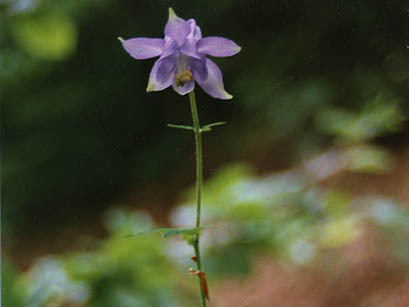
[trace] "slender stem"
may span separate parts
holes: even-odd
[[[200,228],[201,216],[201,206],[202,184],[202,146],[200,124],[197,109],[196,100],[195,96],[194,91],[190,91],[189,96],[190,104],[193,122],[195,138],[196,152],[196,193],[197,207],[196,224],[196,228]],[[201,262],[199,242],[199,233],[193,245],[196,259],[197,269],[200,272],[202,268]],[[206,296],[202,288],[200,278],[199,280],[199,284],[201,296],[201,303],[202,307],[206,307]]]
[[[201,204],[202,182],[202,150],[200,124],[197,109],[195,95],[193,90],[189,94],[190,103],[193,122],[195,136],[196,154],[196,192],[197,206],[196,227],[200,227],[201,215]]]

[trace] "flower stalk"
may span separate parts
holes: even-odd
[[[203,176],[202,171],[203,167],[202,150],[201,131],[195,95],[194,91],[190,91],[189,94],[190,105],[192,116],[195,139],[196,155],[196,228],[199,229],[201,225],[201,208],[202,186]],[[195,254],[195,260],[197,268],[197,271],[202,272],[202,269],[199,240],[200,242],[200,232],[198,232],[194,241],[193,246]],[[202,307],[206,307],[206,297],[207,295],[204,290],[203,282],[207,282],[199,278],[199,284],[201,296],[201,303]]]
[[[164,38],[146,38],[140,37],[128,39],[118,38],[130,56],[138,60],[159,57],[154,64],[150,74],[148,85],[146,91],[160,91],[172,86],[175,91],[181,95],[189,94],[190,105],[193,122],[193,126],[168,124],[169,127],[187,130],[193,130],[195,136],[196,156],[196,194],[197,208],[195,229],[172,230],[162,229],[165,237],[170,235],[181,234],[190,235],[186,241],[193,246],[195,255],[192,259],[196,264],[196,270],[191,270],[190,274],[198,276],[201,296],[201,307],[206,307],[206,302],[209,298],[206,276],[202,269],[199,240],[200,241],[201,220],[202,174],[202,146],[201,133],[211,131],[213,127],[225,124],[225,122],[217,122],[200,127],[194,90],[196,83],[210,96],[217,99],[227,100],[233,97],[224,88],[222,73],[218,66],[212,60],[208,59],[207,55],[215,57],[225,57],[232,56],[240,52],[241,47],[231,40],[226,38],[214,36],[202,37],[201,29],[193,18],[186,20],[177,16],[173,9],[169,7],[169,17],[164,30]]]

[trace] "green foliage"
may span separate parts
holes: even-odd
[[[356,171],[370,173],[385,173],[392,169],[393,164],[392,160],[388,151],[378,146],[370,145],[358,145],[347,149],[345,153],[348,166],[347,168],[351,171]]]
[[[77,42],[77,31],[76,26],[69,16],[63,12],[58,13],[60,14],[50,13],[40,15],[36,15],[28,17],[22,17],[13,24],[13,31],[12,31],[14,38],[21,49],[31,56],[46,60],[60,60],[69,57],[75,50]]]
[[[106,221],[110,234],[108,238],[101,242],[96,250],[85,252],[74,252],[62,257],[54,258],[44,258],[38,261],[22,279],[22,288],[27,292],[26,301],[26,306],[61,306],[65,304],[85,304],[90,307],[119,306],[127,307],[148,306],[189,306],[190,296],[177,295],[180,286],[189,293],[190,286],[183,280],[187,275],[187,269],[184,275],[170,263],[170,259],[166,256],[168,247],[164,241],[151,236],[124,237],[130,231],[138,231],[151,225],[145,213],[130,213],[119,210],[114,210],[109,213]]]
[[[14,267],[2,256],[1,271],[1,302],[3,306],[21,307],[23,306],[23,302],[22,298],[24,295],[18,287],[18,274]]]
[[[209,226],[202,239],[205,262],[211,276],[230,274],[244,274],[248,272],[254,255],[271,254],[285,262],[302,265],[318,263],[325,256],[328,249],[337,249],[348,245],[361,235],[368,216],[366,207],[353,207],[354,198],[345,193],[335,190],[322,190],[314,184],[301,172],[290,171],[271,175],[260,178],[253,175],[247,165],[232,165],[221,170],[204,185],[203,214],[204,224]],[[173,212],[173,222],[178,226],[182,226],[194,216],[194,194],[192,190],[187,195],[187,201]],[[397,220],[392,220],[391,225],[402,232],[404,238],[409,234],[408,229]],[[354,170],[362,172],[373,171],[368,165],[361,165]],[[399,254],[406,246],[403,239],[397,245]],[[367,207],[376,209],[377,203],[369,202]],[[359,164],[362,158],[349,158]],[[350,169],[352,165],[346,164],[344,169]]]
[[[383,230],[383,240],[386,247],[394,251],[400,259],[406,262],[409,262],[409,247],[408,243],[409,237],[409,227],[407,222],[409,218],[409,212],[404,205],[395,202],[389,199],[382,199],[376,198],[372,200],[373,205],[368,213],[378,226]]]
[[[254,256],[271,256],[280,261],[294,266],[320,264],[330,250],[336,252],[360,237],[366,223],[372,222],[385,240],[385,247],[394,252],[403,261],[409,261],[407,242],[409,231],[407,225],[408,211],[390,200],[377,198],[360,199],[361,206],[352,206],[356,199],[343,191],[323,189],[307,180],[305,175],[299,172],[291,171],[256,177],[247,164],[234,164],[222,169],[204,184],[203,215],[206,228],[201,237],[204,270],[212,283],[228,275],[245,275],[251,270]],[[193,188],[185,193],[186,202],[175,209],[172,215],[173,228],[155,228],[148,214],[141,212],[129,212],[118,209],[111,210],[104,221],[110,234],[103,240],[95,240],[96,249],[80,252],[71,252],[57,257],[40,259],[25,273],[16,280],[15,275],[8,273],[5,279],[12,282],[8,284],[7,297],[24,301],[25,306],[62,306],[72,304],[100,307],[111,306],[192,306],[197,298],[196,289],[187,274],[193,252],[192,247],[185,243],[195,237],[201,229],[179,227],[191,222],[195,212]],[[159,239],[154,233],[162,233],[168,240]]]
[[[317,124],[320,129],[329,134],[336,136],[340,141],[349,143],[366,141],[378,136],[386,134],[398,130],[405,118],[403,115],[398,103],[393,99],[382,98],[378,96],[377,98],[363,105],[362,110],[358,113],[345,110],[332,108],[320,111],[317,116]]]

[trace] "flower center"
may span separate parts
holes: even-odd
[[[193,76],[191,71],[190,70],[186,70],[182,72],[178,72],[176,76],[176,86],[181,87],[183,87],[188,81],[193,80]]]
[[[193,75],[189,68],[189,58],[183,54],[179,54],[177,61],[176,83],[176,86],[181,87],[182,87],[189,81],[193,80]]]

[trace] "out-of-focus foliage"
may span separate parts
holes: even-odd
[[[388,224],[390,228],[400,233],[402,237],[392,249],[401,254],[407,247],[405,240],[409,234],[407,227],[400,222],[409,213],[390,200],[372,199],[357,200],[340,191],[332,190],[321,190],[306,177],[306,173],[298,171],[291,171],[259,178],[255,177],[245,165],[236,165],[223,169],[204,187],[205,193],[203,205],[206,209],[203,214],[204,224],[210,226],[205,230],[202,242],[207,265],[213,274],[223,274],[235,272],[247,273],[253,256],[265,253],[275,255],[285,262],[301,265],[319,262],[325,254],[325,250],[343,247],[359,238],[368,221],[377,224]],[[186,226],[194,217],[194,203],[189,202],[175,209],[173,219],[176,226]],[[384,217],[388,222],[383,222],[381,209],[389,212]],[[402,212],[402,219],[398,218],[398,212]],[[194,200],[193,190],[189,199]],[[357,201],[361,206],[353,207]]]
[[[367,141],[387,133],[398,131],[402,123],[405,118],[399,105],[394,99],[377,97],[373,100],[363,104],[360,113],[334,108],[320,110],[317,116],[317,124],[320,129],[329,134],[336,136],[340,142],[346,143],[350,143]]]
[[[396,205],[393,201],[382,199],[374,199],[373,202],[374,203],[370,211],[370,214],[375,221],[385,232],[384,241],[386,246],[395,250],[403,260],[408,261],[409,257],[409,245],[407,244],[409,239],[409,227],[407,222],[409,218],[409,212],[406,210]]]
[[[19,307],[24,305],[22,305],[24,294],[18,286],[17,278],[18,280],[18,273],[15,268],[12,267],[10,263],[6,261],[3,256],[1,267],[1,304],[4,306],[8,306]]]
[[[75,50],[76,44],[76,27],[69,17],[62,14],[49,13],[43,15],[26,17],[19,20],[14,24],[12,29],[13,37],[19,47],[29,55],[35,58],[50,60],[58,60],[66,58]]]
[[[399,110],[394,103],[381,105],[378,98],[375,103],[371,102],[360,114],[349,113],[342,119],[333,119],[330,114],[320,119],[322,128],[328,133],[333,133],[336,138],[333,147],[296,168],[259,178],[253,174],[250,167],[245,165],[233,165],[222,170],[211,179],[204,187],[203,207],[207,209],[201,214],[205,224],[212,225],[205,232],[203,243],[210,269],[216,273],[247,272],[253,255],[271,253],[286,262],[290,261],[296,264],[305,264],[319,262],[322,251],[345,246],[360,237],[365,224],[370,221],[391,234],[400,234],[399,240],[390,236],[385,241],[397,243],[389,247],[409,262],[406,240],[409,234],[408,229],[402,222],[409,213],[393,201],[373,198],[361,199],[335,189],[320,189],[320,182],[345,171],[364,173],[388,173],[393,165],[393,161],[387,149],[369,142],[375,137],[389,132],[399,126],[403,119]],[[172,221],[177,227],[186,226],[195,218],[195,194],[193,190],[186,193],[187,202],[174,210]],[[347,112],[332,110],[333,114]]]
[[[46,223],[44,216],[71,218],[84,208],[102,206],[136,186],[140,187],[154,179],[169,180],[179,169],[188,167],[184,159],[191,137],[165,128],[166,123],[189,123],[188,104],[172,91],[147,95],[144,90],[153,61],[139,62],[128,57],[116,39],[118,35],[128,38],[136,36],[161,37],[167,17],[167,8],[172,5],[180,16],[197,19],[205,36],[218,35],[230,37],[244,48],[238,56],[227,61],[215,59],[222,68],[227,89],[235,95],[234,103],[216,102],[197,90],[202,123],[228,120],[228,125],[206,139],[209,157],[218,162],[245,158],[272,148],[277,143],[283,144],[278,163],[289,164],[296,158],[314,151],[327,140],[327,135],[360,140],[377,134],[378,125],[407,113],[407,106],[398,112],[398,105],[409,96],[407,83],[409,72],[407,45],[408,21],[406,0],[377,3],[370,1],[299,1],[295,4],[287,1],[210,1],[205,3],[183,0],[177,2],[153,0],[146,1],[2,0],[0,4],[0,98],[2,105],[2,185],[7,186],[2,193],[6,226],[22,233]],[[363,107],[364,102],[373,100],[382,97],[374,106]],[[20,223],[23,214],[31,223]]]
[[[390,200],[376,197],[355,198],[342,191],[321,189],[316,181],[307,180],[306,168],[259,177],[254,175],[250,167],[242,164],[225,167],[206,182],[203,206],[203,223],[206,227],[201,238],[205,269],[213,286],[225,276],[248,273],[255,256],[270,255],[284,263],[296,266],[306,265],[315,266],[326,262],[324,257],[331,257],[331,264],[336,260],[335,254],[362,236],[369,222],[373,225],[386,242],[383,248],[395,254],[400,261],[409,262],[407,243],[409,229],[406,222],[409,215],[407,210]],[[197,277],[187,275],[188,268],[193,264],[189,257],[193,255],[192,248],[180,239],[173,237],[165,240],[154,234],[128,236],[132,234],[139,234],[154,227],[147,214],[114,209],[106,216],[106,224],[110,235],[103,241],[96,241],[97,248],[86,252],[73,252],[60,256],[43,258],[37,261],[29,271],[10,284],[18,287],[18,298],[24,301],[25,306],[64,306],[68,304],[75,306],[133,306],[192,306],[196,298],[196,282],[190,282]],[[185,194],[186,202],[173,210],[172,222],[175,227],[189,226],[194,219],[194,192],[189,190]]]
[[[75,306],[105,307],[116,306],[128,307],[147,306],[191,306],[194,291],[189,282],[188,270],[182,271],[172,264],[167,254],[169,248],[164,241],[149,235],[136,237],[126,237],[130,235],[152,227],[148,215],[141,213],[131,213],[118,210],[113,210],[107,217],[106,224],[110,232],[109,238],[99,243],[98,249],[87,252],[77,252],[61,257],[43,258],[37,261],[29,271],[21,277],[19,290],[24,294],[25,306],[35,307],[52,306],[64,306],[68,304]]]

